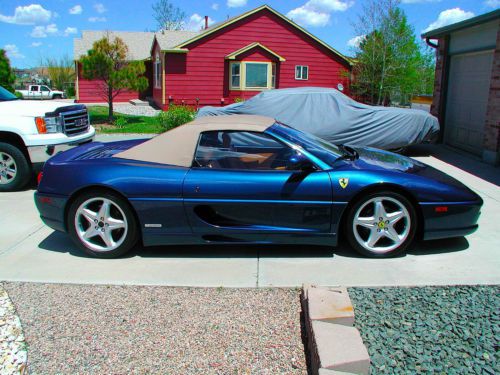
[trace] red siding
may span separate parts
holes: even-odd
[[[79,65],[78,90],[79,94],[77,102],[84,103],[100,103],[107,102],[106,95],[102,88],[103,82],[99,80],[87,80],[82,78],[81,73],[81,65]],[[123,90],[115,97],[114,102],[127,102],[132,99],[139,99],[139,93],[134,91]]]
[[[287,60],[278,64],[277,79],[277,88],[302,87],[306,86],[335,87],[340,83],[348,88],[348,79],[343,76],[342,71],[349,71],[349,66],[339,57],[303,33],[269,11],[263,10],[205,38],[188,45],[189,52],[185,55],[167,54],[166,80],[166,97],[172,96],[176,104],[184,100],[186,104],[195,104],[195,98],[199,98],[199,105],[221,105],[221,98],[225,98],[225,104],[231,104],[234,97],[251,97],[259,91],[229,91],[228,86],[229,65],[225,60],[225,56],[254,42],[259,42]],[[309,65],[309,80],[295,80],[295,65]],[[262,59],[263,55],[255,55],[256,51],[252,50],[245,60],[256,58]]]

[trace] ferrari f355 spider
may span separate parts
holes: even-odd
[[[117,257],[127,252],[139,241],[145,246],[179,244],[298,244],[335,246],[342,235],[358,253],[373,257],[393,256],[406,250],[415,239],[434,239],[467,235],[476,230],[482,202],[480,197],[460,182],[437,170],[410,158],[371,148],[354,148],[342,145],[335,145],[266,117],[246,115],[227,116],[203,117],[148,140],[137,140],[106,143],[94,142],[56,155],[45,164],[35,196],[35,200],[42,219],[51,228],[68,233],[77,246],[90,255],[105,258]]]

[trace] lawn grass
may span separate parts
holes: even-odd
[[[166,130],[160,123],[157,117],[140,116],[128,115],[114,112],[115,121],[112,125],[108,121],[108,108],[103,106],[87,106],[90,117],[90,121],[99,133],[160,133]]]

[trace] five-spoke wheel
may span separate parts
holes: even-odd
[[[93,256],[109,258],[118,256],[123,254],[131,249],[137,241],[137,231],[136,220],[128,203],[122,198],[112,193],[106,192],[95,193],[89,192],[78,197],[71,205],[68,214],[68,227],[70,235],[76,244],[86,252]]]
[[[393,256],[398,254],[405,250],[414,238],[417,223],[415,210],[410,202],[402,195],[390,192],[372,193],[356,202],[352,208],[348,215],[347,228],[347,236],[350,243],[357,251],[365,255],[375,257]]]

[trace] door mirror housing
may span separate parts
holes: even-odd
[[[296,152],[290,157],[288,170],[296,170],[304,172],[312,172],[316,170],[316,169],[315,165],[311,162],[311,160],[301,153],[300,152]]]

